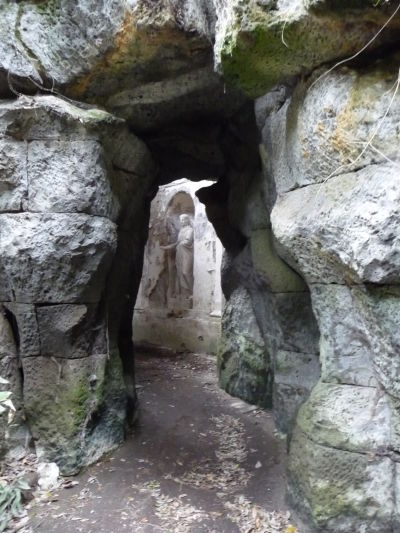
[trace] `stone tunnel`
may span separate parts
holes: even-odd
[[[220,384],[231,394],[261,406],[273,408],[277,427],[288,436],[288,495],[312,531],[386,533],[400,531],[399,487],[400,417],[400,273],[400,185],[399,6],[393,1],[288,0],[20,0],[0,4],[0,376],[9,380],[18,414],[7,445],[32,437],[38,455],[58,464],[64,474],[74,474],[122,441],[137,412],[131,320],[140,281],[152,199],[160,187],[183,177],[194,181],[215,178],[215,183],[196,192],[224,247],[221,281],[225,301],[218,358]]]

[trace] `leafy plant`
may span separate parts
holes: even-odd
[[[8,485],[0,485],[0,533],[2,533],[6,528],[9,521],[13,518],[19,517],[22,512],[22,491],[31,489],[26,481],[20,478]]]
[[[31,489],[29,485],[23,478],[19,478],[7,484],[0,484],[0,533],[6,530],[8,524],[11,519],[20,517],[23,511],[22,506],[22,497],[23,491]],[[14,405],[10,398],[12,394],[10,391],[0,391],[0,415],[4,414],[8,414],[8,424],[11,424],[15,410]],[[0,378],[0,386],[8,385],[9,381],[1,377]]]
[[[15,413],[15,408],[10,398],[12,393],[8,391],[0,391],[0,415],[6,412],[8,412],[8,422],[11,423],[13,415],[14,411]],[[5,385],[9,383],[8,381],[3,378],[0,377],[0,385]]]

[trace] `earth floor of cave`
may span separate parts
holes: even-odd
[[[230,396],[218,388],[215,357],[194,354],[168,356],[157,354],[142,354],[137,357],[136,366],[140,412],[136,429],[124,444],[103,460],[89,468],[74,479],[78,484],[60,490],[47,501],[39,501],[31,510],[31,524],[34,531],[46,533],[66,533],[173,532],[179,533],[200,532],[226,533],[256,531],[267,533],[301,531],[294,527],[285,499],[285,478],[284,474],[285,442],[276,434],[271,412],[262,410]]]

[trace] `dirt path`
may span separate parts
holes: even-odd
[[[145,354],[137,357],[137,378],[141,409],[137,431],[125,443],[108,458],[93,466],[75,479],[80,483],[69,489],[61,489],[53,502],[37,504],[31,511],[33,530],[44,533],[118,533],[126,531],[138,533],[169,532],[182,533],[201,532],[214,533],[254,532],[273,533],[298,531],[291,527],[284,499],[284,442],[274,437],[274,426],[271,413],[262,411],[229,396],[218,388],[216,381],[215,359],[206,356],[192,355],[169,357]]]

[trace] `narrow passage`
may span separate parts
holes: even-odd
[[[59,489],[54,501],[37,503],[31,513],[34,531],[45,533],[58,532],[108,533],[133,532],[138,533],[169,532],[184,533],[205,532],[209,533],[260,532],[264,533],[295,532],[284,498],[285,486],[283,462],[285,443],[275,435],[272,414],[233,398],[218,388],[216,377],[215,358],[203,355],[189,354],[172,356],[141,354],[136,360],[138,391],[141,407],[137,428],[124,444],[107,458],[72,480],[80,482],[70,488]]]

